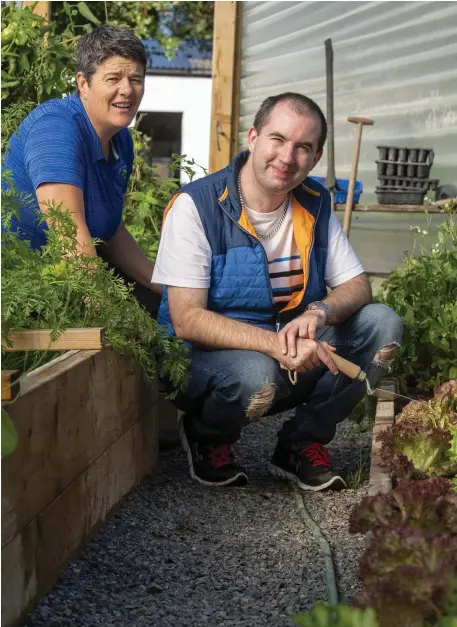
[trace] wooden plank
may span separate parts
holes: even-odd
[[[19,370],[1,370],[1,401],[11,401],[15,399],[19,393],[20,385],[18,381],[17,381],[20,376]]]
[[[231,142],[230,161],[239,151],[239,131],[240,109],[240,91],[241,75],[242,33],[242,2],[236,2],[236,16],[235,45],[235,52],[233,76],[233,85],[231,129]]]
[[[2,547],[15,536],[136,421],[146,411],[157,411],[157,385],[146,386],[123,359],[108,348],[101,351],[80,351],[24,378],[21,383],[21,395],[7,408],[19,433],[19,447],[9,456],[2,459]]]
[[[21,624],[21,620],[39,598],[51,589],[64,569],[96,532],[123,497],[147,475],[152,471],[157,461],[157,454],[149,447],[153,436],[153,421],[142,418],[136,421],[89,467],[81,474],[51,503],[2,549],[2,627],[10,627]]]
[[[368,492],[371,497],[379,493],[386,493],[390,491],[392,487],[392,482],[390,477],[386,470],[381,464],[380,450],[381,446],[377,438],[383,431],[394,423],[394,418],[395,414],[393,401],[386,401],[378,399],[377,404],[375,422],[372,437],[371,465],[370,469],[369,488]],[[390,391],[395,392],[395,384],[392,382],[384,382],[379,386],[383,389]]]
[[[377,212],[404,213],[423,213],[426,211],[429,213],[440,213],[441,209],[440,208],[427,205],[399,205],[361,204],[353,205],[353,211],[368,212],[372,211]],[[345,204],[335,204],[335,211],[345,211]]]
[[[226,1],[217,0],[214,4],[214,24],[212,78],[212,107],[211,118],[209,171],[214,172],[228,165],[232,156],[234,108],[234,85],[238,70],[235,73],[235,58],[240,56],[236,54],[237,46],[237,13],[240,9],[237,2],[232,0]]]
[[[44,350],[54,351],[69,350],[101,350],[105,345],[104,330],[101,328],[73,328],[63,331],[55,341],[51,341],[51,330],[47,329],[42,329],[22,330],[9,333],[7,337],[12,342],[12,346],[7,345],[2,337],[2,350],[9,352]]]

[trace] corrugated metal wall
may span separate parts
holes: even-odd
[[[332,37],[334,53],[335,151],[337,177],[348,179],[352,161],[355,126],[345,121],[349,115],[361,115],[375,119],[375,127],[364,127],[358,177],[363,180],[365,191],[361,202],[375,203],[377,145],[393,145],[434,148],[435,162],[430,175],[444,183],[457,183],[457,2],[243,2],[243,22],[240,113],[240,147],[245,147],[247,130],[261,101],[267,96],[290,90],[301,92],[314,98],[326,111],[324,39]],[[326,176],[326,155],[313,173]]]

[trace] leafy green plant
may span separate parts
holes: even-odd
[[[454,442],[457,425],[457,381],[449,381],[436,390],[434,397],[428,401],[412,401],[399,413],[396,419],[396,424],[386,429],[377,439],[382,442],[381,453],[382,462],[386,466],[393,477],[398,480],[406,477],[417,478],[424,476],[442,475],[451,476],[455,475],[457,471],[457,461],[453,452],[455,446]]]
[[[141,306],[131,293],[131,289],[100,259],[78,253],[76,226],[68,211],[50,204],[47,211],[49,227],[47,241],[41,252],[32,249],[27,241],[18,239],[16,234],[6,230],[2,235],[2,338],[7,341],[8,332],[19,329],[50,328],[54,340],[65,328],[80,327],[103,327],[107,339],[114,350],[127,358],[130,362],[147,380],[151,380],[159,370],[161,376],[168,377],[175,388],[185,385],[187,365],[186,352],[177,339],[165,336],[161,328]],[[22,354],[6,352],[3,356],[3,367],[14,369],[21,366]],[[3,206],[4,220],[9,220],[8,207]]]
[[[403,526],[416,528],[431,532],[452,534],[457,535],[457,494],[453,491],[451,482],[444,478],[439,477],[431,479],[403,482],[386,494],[364,497],[360,503],[354,507],[351,513],[349,528],[350,533],[365,533],[383,528]]]
[[[365,395],[352,411],[348,417],[362,428],[363,428],[364,423],[368,423],[368,428],[371,429],[375,418],[377,400],[375,396]]]
[[[452,428],[457,427],[457,380],[453,380],[445,383],[436,390],[433,397],[427,401],[413,401],[407,404],[400,413],[396,416],[396,422],[401,423],[405,421],[425,424],[448,431]]]
[[[457,378],[457,367],[455,359],[457,352],[457,201],[451,200],[441,211],[445,219],[436,229],[436,241],[429,250],[422,245],[419,256],[408,256],[403,265],[396,269],[389,277],[383,288],[381,300],[394,309],[402,319],[404,324],[403,342],[393,366],[393,371],[403,391],[412,386],[428,390],[438,386],[444,381]],[[432,230],[430,222],[427,230],[415,229],[423,236],[428,235]]]
[[[6,456],[10,454],[14,451],[17,446],[18,440],[18,435],[14,424],[6,409],[2,408],[1,413],[1,457]]]
[[[181,186],[179,176],[179,171],[184,171],[191,181],[195,177],[198,171],[207,172],[192,160],[187,159],[186,155],[174,155],[169,169],[171,173],[178,173],[178,177],[163,179],[158,176],[157,169],[149,164],[143,155],[147,152],[151,139],[136,130],[132,130],[135,150],[135,159],[124,209],[124,220],[128,229],[140,245],[147,257],[154,261],[157,254],[164,211],[173,196]]]
[[[449,468],[449,460],[448,455],[451,439],[450,433],[433,427],[426,424],[404,421],[385,430],[378,437],[378,441],[382,443],[381,450],[381,457],[383,466],[388,469],[391,476],[396,480],[408,478],[421,478],[427,476],[442,475],[450,473],[455,474],[454,468]]]
[[[352,511],[350,521],[350,533],[371,533],[370,543],[360,562],[359,578],[362,583],[362,591],[355,601],[356,605],[363,608],[373,608],[376,612],[380,627],[396,627],[401,624],[416,627],[444,627],[456,615],[457,605],[457,495],[450,481],[442,477],[420,481],[403,482],[388,493],[365,498]]]
[[[359,457],[358,461],[357,466],[354,470],[350,471],[347,476],[347,484],[349,489],[356,489],[362,484],[369,478],[370,460],[369,454],[365,453],[360,447],[359,453]]]
[[[96,20],[130,28],[140,39],[154,38],[165,50],[166,55],[173,55],[182,40],[189,40],[196,41],[201,49],[205,51],[211,50],[213,30],[214,3],[209,1],[182,2],[152,1],[147,0],[142,2],[128,1],[104,2],[92,0],[89,4],[90,10]],[[56,23],[58,32],[64,31],[68,21],[65,5],[78,14],[79,2],[62,2],[52,1],[52,20]],[[85,16],[82,12],[74,17],[75,26],[83,26],[85,22]]]
[[[363,584],[363,590],[356,600],[357,605],[364,608],[373,608],[376,612],[380,627],[396,627],[401,624],[413,627],[434,627],[441,616],[455,617],[457,608],[457,536],[449,534],[430,533],[411,527],[401,526],[399,527],[384,527],[374,531],[371,543],[360,561],[359,577]]]
[[[296,613],[292,615],[292,619],[297,626],[302,627],[378,627],[378,623],[375,613],[372,609],[361,609],[348,606],[344,604],[338,604],[326,606],[322,603],[317,603],[309,613]]]
[[[63,33],[57,35],[55,24],[46,22],[44,18],[34,13],[33,6],[17,8],[16,3],[2,3],[2,22],[1,41],[2,63],[1,74],[2,82],[1,89],[2,111],[2,153],[8,139],[28,113],[37,105],[49,99],[62,97],[63,94],[73,91],[75,83],[74,72],[74,52],[77,36],[70,23]]]

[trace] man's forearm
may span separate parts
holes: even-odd
[[[328,305],[329,309],[327,320],[327,324],[333,325],[343,323],[363,307],[372,302],[372,294],[371,285],[366,275],[362,274],[336,287],[323,301]]]
[[[262,329],[253,325],[237,321],[208,310],[199,308],[187,311],[185,315],[181,315],[179,324],[174,322],[175,332],[179,337],[208,349],[230,349],[251,350],[263,353],[277,359],[279,348],[276,332]]]

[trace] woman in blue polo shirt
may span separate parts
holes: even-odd
[[[122,219],[123,203],[133,162],[133,143],[128,127],[136,114],[144,93],[144,79],[146,67],[146,54],[142,43],[127,29],[104,25],[81,37],[78,43],[76,59],[77,93],[39,105],[28,115],[10,141],[5,155],[4,168],[11,171],[16,190],[32,197],[33,202],[22,203],[20,219],[13,221],[13,227],[21,238],[29,240],[33,248],[41,248],[46,240],[47,224],[37,220],[37,212],[41,211],[46,215],[46,204],[53,201],[70,210],[77,227],[77,238],[81,251],[91,255],[97,255],[92,238],[103,239],[102,255],[111,264],[120,270],[121,274],[143,287],[143,299],[148,309],[156,309],[157,301],[151,290],[160,293],[160,286],[151,283],[153,265],[127,230]]]

